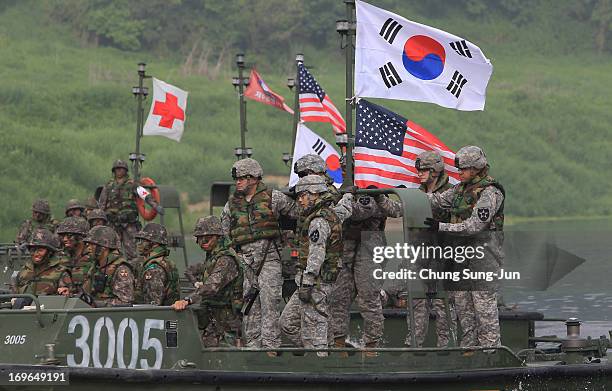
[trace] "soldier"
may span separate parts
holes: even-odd
[[[327,335],[328,331],[329,302],[332,285],[336,280],[341,263],[342,245],[342,223],[331,207],[330,203],[325,201],[328,190],[326,181],[318,175],[309,175],[299,180],[295,188],[300,209],[301,225],[297,227],[296,237],[299,241],[299,261],[296,282],[299,286],[298,291],[294,293],[284,309],[280,319],[283,333],[297,346],[302,346],[309,349],[326,349],[328,345]],[[319,357],[327,356],[327,352],[316,352]]]
[[[283,283],[280,258],[280,242],[281,232],[278,220],[281,215],[295,218],[297,214],[294,201],[282,193],[268,188],[262,181],[263,171],[259,163],[255,159],[247,158],[235,162],[232,168],[232,176],[236,183],[236,190],[224,207],[221,219],[224,234],[231,238],[233,247],[244,263],[244,291],[249,300],[254,299],[250,313],[244,317],[246,343],[248,347],[278,348],[281,343],[279,323],[278,322]],[[276,356],[276,352],[270,351],[268,356]],[[253,294],[259,288],[259,294]]]
[[[85,218],[84,207],[80,202],[80,201],[76,199],[72,199],[67,202],[67,204],[65,210],[65,216],[68,217],[72,216],[77,217]]]
[[[90,228],[101,225],[107,225],[108,221],[106,215],[106,214],[103,210],[99,209],[93,209],[88,213],[87,218]]]
[[[197,219],[194,235],[199,246],[206,254],[206,260],[202,265],[202,274],[196,277],[200,282],[194,293],[182,300],[175,302],[172,307],[178,311],[184,310],[188,304],[200,303],[199,317],[200,321],[199,327],[203,330],[202,339],[205,347],[218,346],[220,341],[225,340],[231,345],[240,346],[239,336],[241,327],[240,310],[242,305],[243,291],[243,277],[241,267],[236,253],[229,245],[229,240],[223,233],[220,219],[214,215]],[[237,343],[232,343],[233,339]]]
[[[110,225],[119,235],[125,254],[128,259],[132,259],[137,256],[135,247],[134,236],[140,229],[140,224],[138,220],[138,211],[136,201],[139,190],[143,194],[148,192],[137,184],[133,179],[129,178],[127,163],[121,160],[116,160],[113,164],[112,171],[114,178],[105,185],[100,195],[99,202],[100,208],[106,212]],[[150,195],[146,195],[145,201],[150,205],[157,210],[159,214],[164,214],[163,208],[154,201]]]
[[[92,196],[88,198],[86,204],[84,205],[85,209],[85,213],[84,214],[85,216],[89,216],[89,214],[92,210],[97,209],[98,209],[98,203],[95,197]]]
[[[50,231],[44,228],[40,228],[35,230],[32,236],[32,240],[26,244],[31,253],[31,259],[26,262],[17,276],[12,289],[14,293],[29,293],[35,295],[56,295],[61,282],[67,286],[71,285],[70,273],[66,265],[66,260],[61,256],[59,239]]]
[[[112,228],[104,226],[98,226],[91,229],[84,241],[88,246],[88,251],[91,255],[95,263],[88,273],[83,289],[92,296],[96,307],[100,307],[116,305],[131,305],[134,301],[135,281],[134,274],[129,264],[119,252],[119,238]]]
[[[415,335],[417,347],[421,347],[426,337],[431,312],[436,318],[437,347],[446,347],[450,339],[448,321],[443,299],[413,299],[412,309],[408,308],[414,312],[415,326]],[[445,171],[442,157],[435,151],[426,151],[419,154],[415,162],[415,167],[421,184],[419,189],[426,193],[441,193],[452,187]],[[420,268],[435,269],[442,269],[444,265],[444,260],[436,259],[425,260],[421,258],[418,262]],[[441,222],[450,222],[450,215],[448,211],[437,209],[431,211],[435,220]],[[439,245],[438,241],[429,234],[418,235],[414,243],[423,243],[429,245]],[[437,292],[437,281],[429,281],[426,285],[428,294]],[[410,322],[408,317],[408,332],[405,342],[407,346],[411,346],[411,335]]]
[[[178,270],[174,262],[167,258],[170,252],[167,248],[168,241],[166,228],[158,223],[149,223],[140,231],[136,235],[138,251],[140,255],[144,260],[141,271],[138,277],[138,282],[139,292],[142,296],[141,300],[143,303],[157,305],[170,305],[180,298]]]
[[[341,199],[341,195],[337,188],[334,185],[334,181],[327,173],[327,168],[324,160],[318,154],[307,154],[298,159],[294,165],[294,171],[298,176],[300,178],[310,175],[318,175],[325,178],[328,189],[328,196],[331,196],[334,201],[337,202]]]
[[[87,251],[85,243],[83,242],[89,231],[89,226],[85,220],[79,217],[68,217],[57,226],[57,232],[64,246],[64,254],[68,257],[66,266],[70,269],[72,280],[71,287],[61,283],[57,293],[64,295],[81,295],[83,284],[86,276],[92,266],[92,262]]]
[[[17,245],[21,246],[31,242],[33,233],[36,229],[41,228],[54,232],[58,222],[52,218],[49,204],[47,200],[41,199],[34,202],[32,206],[32,219],[25,220],[20,227],[15,242]]]
[[[505,192],[502,186],[495,179],[488,175],[489,168],[485,154],[478,146],[465,146],[458,151],[455,158],[455,165],[459,171],[460,183],[442,193],[427,193],[434,210],[450,211],[450,223],[439,222],[430,218],[426,219],[425,224],[429,225],[432,231],[447,232],[454,243],[462,245],[482,246],[485,255],[484,259],[465,261],[462,267],[468,267],[473,271],[499,271],[503,258],[503,213]],[[453,292],[456,309],[462,331],[460,346],[500,346],[499,323],[497,301],[496,284],[479,281],[463,281],[462,285],[467,287]]]

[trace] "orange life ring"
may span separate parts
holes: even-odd
[[[138,197],[136,201],[137,207],[140,215],[144,220],[149,221],[153,220],[157,215],[157,211],[153,208],[147,209],[145,203],[145,202],[142,198]],[[150,191],[151,195],[158,205],[160,202],[160,197],[159,190],[156,186],[154,180],[148,177],[144,177],[140,179],[140,185],[144,187]]]

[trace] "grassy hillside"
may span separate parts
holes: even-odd
[[[48,19],[38,3],[24,1],[0,9],[0,201],[0,241],[12,240],[18,223],[29,215],[30,202],[41,196],[50,199],[55,215],[62,215],[65,201],[74,197],[84,198],[110,177],[110,165],[115,158],[125,158],[134,148],[136,103],[130,89],[137,81],[136,62],[148,62],[148,73],[189,91],[186,130],[181,143],[158,137],[144,137],[141,148],[147,155],[144,172],[161,183],[176,185],[191,204],[205,200],[212,180],[228,180],[234,147],[239,144],[238,97],[229,80],[234,72],[227,64],[216,81],[196,76],[180,76],[181,57],[158,57],[148,53],[126,52],[115,49],[82,45],[69,29]],[[612,76],[607,70],[611,56],[573,50],[538,30],[519,31],[499,20],[469,21],[454,16],[436,20],[423,16],[417,19],[465,36],[478,44],[494,63],[494,73],[488,88],[485,112],[459,112],[428,104],[392,101],[377,101],[429,129],[454,149],[469,144],[482,145],[491,161],[492,173],[505,184],[508,194],[506,213],[516,216],[562,216],[611,214],[612,190],[608,179],[612,150],[609,134]],[[290,149],[291,116],[267,106],[249,101],[247,142],[268,173],[280,176],[289,172],[281,160],[281,153]],[[338,106],[343,109],[344,82],[342,53],[322,54],[305,46],[306,63],[314,66],[313,73]],[[258,66],[267,83],[293,103],[285,84],[289,66],[273,66],[263,63]],[[312,128],[331,140],[331,129],[323,124],[312,124]],[[200,211],[187,218],[188,227]]]

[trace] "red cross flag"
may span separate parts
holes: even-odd
[[[157,135],[169,138],[179,142],[183,134],[188,92],[157,79],[153,77],[153,99],[149,115],[144,125],[143,131],[143,135]]]

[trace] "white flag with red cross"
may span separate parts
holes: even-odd
[[[188,92],[157,79],[153,77],[153,99],[148,117],[144,125],[143,131],[143,135],[157,135],[166,137],[174,140],[180,142],[184,129],[185,116]]]

